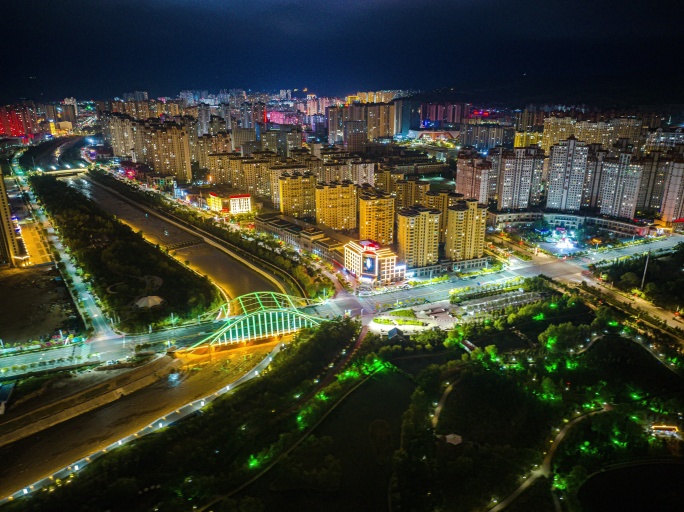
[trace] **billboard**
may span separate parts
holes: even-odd
[[[374,278],[377,277],[377,255],[373,253],[364,252],[362,256],[362,277],[370,277]]]

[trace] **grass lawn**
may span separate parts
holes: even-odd
[[[342,474],[338,490],[329,492],[307,490],[273,491],[269,488],[281,469],[280,465],[243,491],[240,496],[258,496],[264,504],[267,511],[317,512],[323,510],[334,512],[386,510],[387,504],[387,492],[392,469],[392,455],[399,445],[400,427],[403,413],[408,407],[410,396],[414,389],[414,384],[398,373],[388,372],[378,374],[347,398],[319,427],[314,433],[317,438],[330,437],[333,441],[329,454],[341,462]],[[296,450],[291,456],[297,458]]]

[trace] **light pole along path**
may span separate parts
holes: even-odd
[[[129,442],[172,425],[175,422],[201,409],[218,397],[233,391],[240,385],[254,378],[259,377],[261,373],[272,361],[274,356],[283,348],[284,344],[280,343],[256,365],[256,366],[228,385],[223,385],[216,391],[204,397],[192,401],[172,411],[153,421],[146,427],[86,456],[51,474],[47,475],[34,483],[24,487],[7,496],[0,498],[0,505],[26,496],[47,486],[54,485],[60,480],[69,480],[90,463],[109,452]]]
[[[548,477],[551,473],[551,463],[554,455],[560,443],[571,428],[579,422],[591,416],[610,410],[613,407],[607,406],[600,410],[589,412],[574,418],[566,424],[550,442],[551,446],[548,450],[541,467],[537,469],[512,493],[505,499],[489,509],[489,512],[497,512],[504,509],[529,487],[540,477]]]

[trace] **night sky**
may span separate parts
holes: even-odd
[[[197,88],[216,93],[219,88],[238,87],[255,90],[307,87],[318,95],[343,95],[362,90],[397,88],[430,89],[448,87],[476,96],[505,101],[556,99],[591,99],[593,95],[614,96],[637,102],[682,102],[684,36],[681,1],[547,0],[177,0],[15,0],[2,2],[2,25],[0,102],[20,99],[105,98],[136,90],[148,90],[151,96],[177,95],[180,89]]]

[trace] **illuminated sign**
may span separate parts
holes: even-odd
[[[377,277],[377,256],[373,253],[363,253],[362,258],[362,276],[373,277]]]

